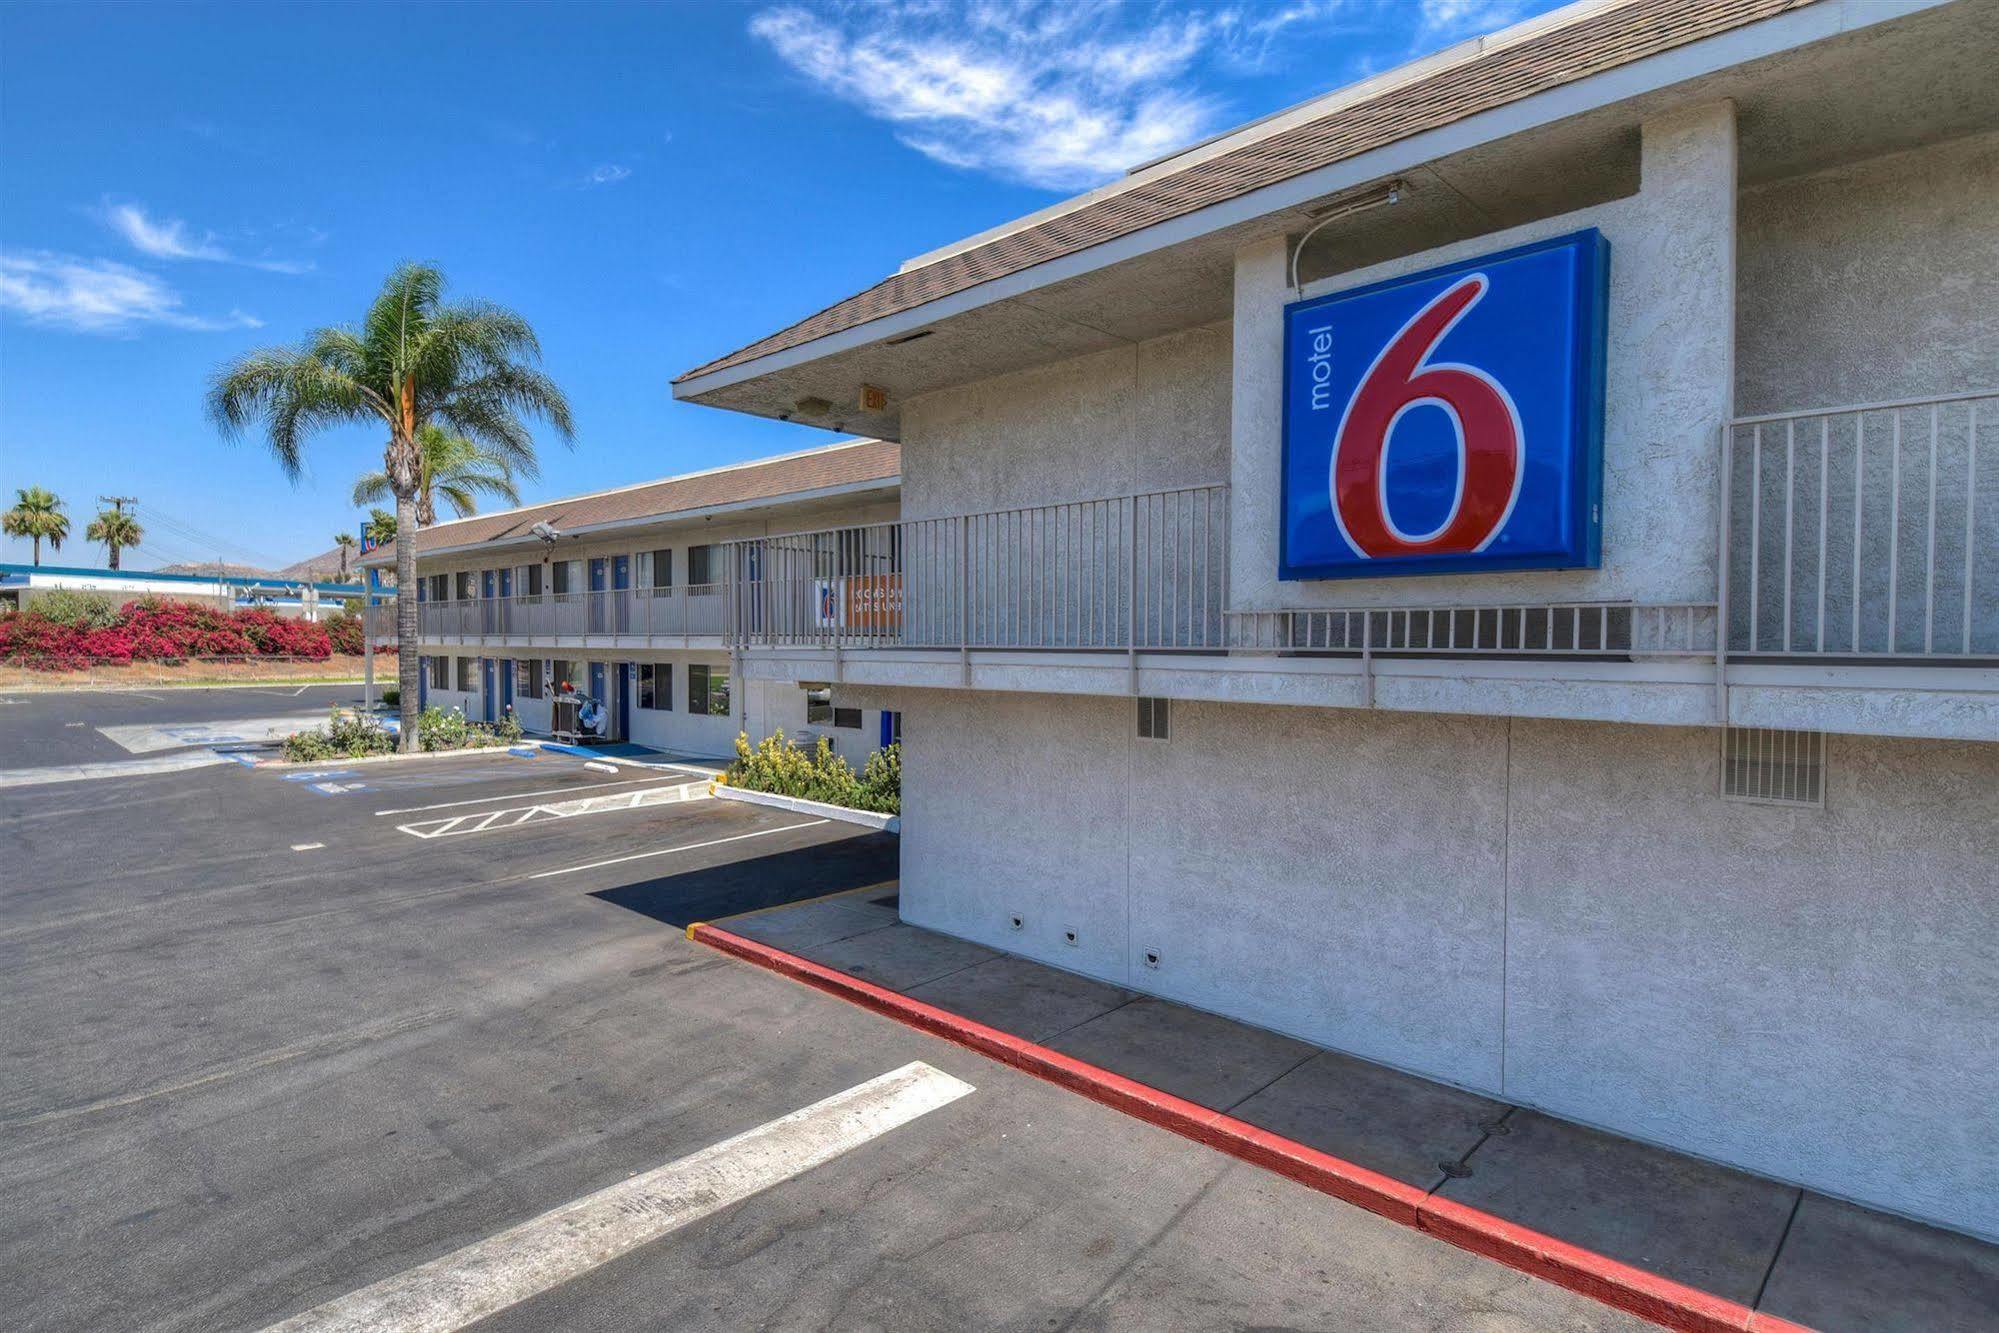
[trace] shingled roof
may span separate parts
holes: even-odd
[[[873,482],[892,483],[900,479],[900,445],[894,441],[863,440],[795,454],[442,523],[418,531],[417,554],[527,537],[536,523],[545,521],[562,531],[625,521],[670,517],[674,514],[783,498]],[[393,542],[370,552],[361,563],[373,566],[393,563],[395,551]]]
[[[761,340],[683,373],[677,384],[914,308],[1441,126],[1693,42],[1810,4],[1815,0],[1631,0],[1582,14],[1573,21],[1532,31],[1436,71],[1336,108],[1322,117],[1290,126],[1028,226],[902,272]]]

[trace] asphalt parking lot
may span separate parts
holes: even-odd
[[[638,1244],[528,1294],[482,1324],[496,1329],[1249,1327],[1408,1329],[1623,1329],[1637,1322],[685,940],[680,925],[837,892],[892,903],[897,855],[892,837],[776,810],[681,796],[648,805],[605,798],[703,788],[696,774],[586,768],[581,759],[544,753],[274,772],[229,764],[0,787],[0,1054],[0,1308],[18,1329],[260,1329],[375,1286],[421,1292],[430,1266],[612,1185],[650,1188],[646,1174],[916,1064],[956,1081],[948,1099],[756,1188],[660,1186],[623,1210],[646,1228]],[[14,696],[0,707],[0,774],[134,758],[99,727],[171,728],[315,711],[352,690]]]

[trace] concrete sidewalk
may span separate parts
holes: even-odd
[[[1777,1317],[1822,1330],[1984,1331],[1999,1328],[1999,1247],[1862,1208],[1791,1186],[1618,1137],[900,922],[892,886],[715,922],[723,928],[1187,1099],[1415,1187]]]

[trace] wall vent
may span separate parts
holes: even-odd
[[[1166,698],[1139,697],[1137,701],[1137,733],[1139,738],[1164,741],[1169,738],[1169,702]]]
[[[1722,798],[1749,803],[1820,807],[1824,804],[1825,733],[1818,731],[1794,731],[1769,728],[1722,728]]]

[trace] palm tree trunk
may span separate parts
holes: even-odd
[[[109,545],[109,568],[114,571],[120,569],[120,548],[115,542]]]
[[[33,565],[39,568],[40,561],[41,539],[39,535],[32,536],[33,552]]]
[[[412,753],[417,747],[417,731],[419,684],[419,637],[415,550],[416,506],[412,495],[398,494],[396,502],[398,529],[396,541],[398,676],[400,729],[399,750]]]

